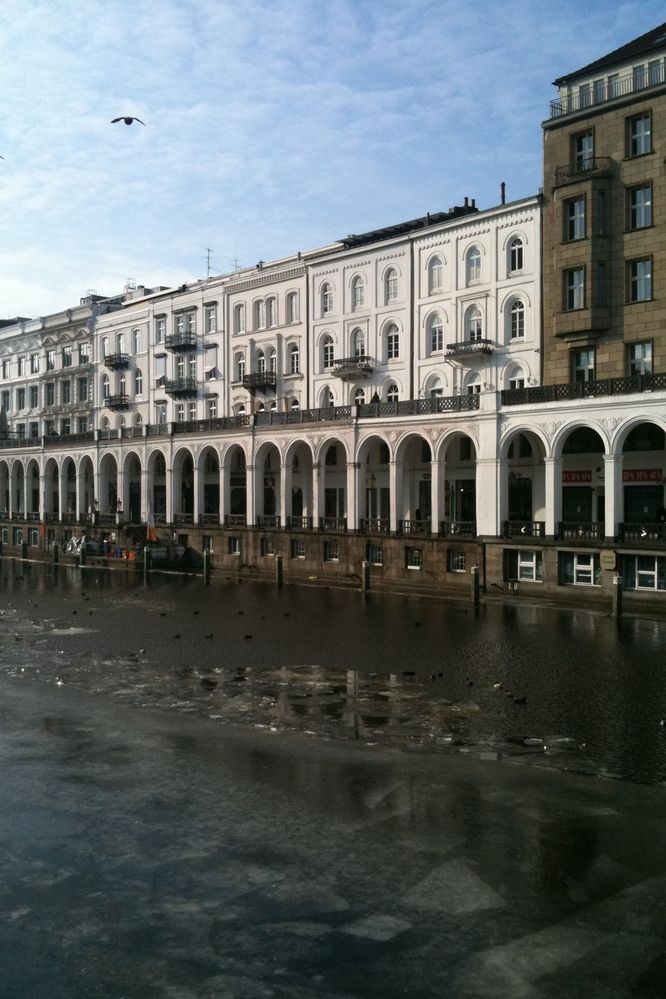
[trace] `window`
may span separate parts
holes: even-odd
[[[633,67],[633,89],[638,90],[644,88],[647,83],[647,78],[645,65],[641,64]]]
[[[245,332],[245,307],[243,303],[239,303],[234,306],[234,310],[233,314],[234,318],[233,323],[233,332],[237,334]]]
[[[257,365],[257,369],[258,373],[263,374],[266,372],[266,360],[265,355],[263,351],[259,350],[256,355]]]
[[[141,331],[138,329],[134,329],[132,332],[132,342],[133,352],[135,355],[141,353]]]
[[[442,276],[443,272],[442,261],[439,256],[435,256],[428,262],[428,294],[431,295],[442,288]]]
[[[593,100],[595,104],[602,103],[605,97],[605,83],[604,79],[598,79],[593,82]]]
[[[633,188],[628,191],[628,228],[634,230],[651,226],[652,222],[652,192],[651,185],[649,184]]]
[[[572,157],[574,170],[577,172],[584,172],[593,168],[594,162],[594,136],[592,131],[585,132],[572,136]]]
[[[135,395],[140,396],[143,391],[143,378],[141,369],[137,369],[135,373],[134,383],[134,387]]]
[[[384,281],[384,304],[389,304],[396,301],[398,297],[398,276],[395,268],[388,268],[385,274]]]
[[[351,286],[351,297],[352,311],[356,311],[362,307],[364,303],[364,288],[363,279],[358,275],[353,278]]]
[[[205,333],[210,334],[216,332],[217,328],[217,309],[215,304],[211,304],[204,307],[204,313]]]
[[[327,369],[332,367],[334,362],[334,346],[332,336],[326,336],[323,341],[322,347],[323,353],[323,368]]]
[[[478,247],[474,246],[468,250],[466,261],[466,281],[467,285],[480,281],[481,277],[481,253]]]
[[[70,367],[72,364],[72,345],[68,345],[63,347],[62,356],[62,362],[63,368]]]
[[[175,407],[175,418],[176,422],[181,423],[185,422],[185,403],[177,403]]]
[[[10,408],[10,394],[9,390],[3,390],[0,397],[0,404],[3,409],[8,412]]]
[[[296,343],[289,346],[289,370],[290,374],[298,374],[300,370],[300,354],[299,347]]]
[[[339,543],[336,541],[326,541],[324,544],[324,562],[339,562]]]
[[[480,341],[483,337],[483,322],[481,313],[478,307],[472,306],[467,310],[466,317],[466,326],[467,340],[473,342]]]
[[[470,376],[467,383],[467,394],[470,395],[481,394],[482,382],[481,377],[478,372],[473,372]]]
[[[286,302],[286,319],[287,323],[297,322],[299,317],[298,302],[298,293],[294,291],[287,293]]]
[[[584,83],[579,86],[579,107],[581,108],[588,107],[591,102],[591,96],[590,87],[589,83]]]
[[[430,347],[431,353],[434,352],[442,351],[444,347],[444,326],[442,317],[437,313],[429,319],[430,339]]]
[[[238,353],[235,358],[236,378],[236,382],[242,382],[245,374],[245,358],[242,353]]]
[[[231,556],[240,556],[240,537],[230,536],[228,539],[228,554]]]
[[[455,572],[464,573],[466,569],[466,554],[464,550],[453,549],[449,549],[447,555],[447,568],[449,572]]]
[[[175,367],[176,377],[180,380],[185,377],[185,358],[182,354],[177,356],[176,361]]]
[[[195,421],[197,418],[197,402],[190,402],[188,408],[188,419],[191,421]]]
[[[84,377],[78,379],[77,385],[78,399],[79,403],[88,402],[88,379]]]
[[[649,85],[653,86],[663,81],[663,78],[661,70],[661,60],[653,60],[648,63],[648,75]]]
[[[301,540],[295,539],[291,541],[291,558],[300,559],[305,559],[305,543]]]
[[[378,566],[383,566],[383,550],[382,546],[370,543],[366,547],[366,559],[371,565]]]
[[[391,383],[388,387],[386,397],[388,402],[397,402],[399,397],[399,391],[397,386],[395,383]]]
[[[165,342],[166,334],[166,317],[160,316],[162,317],[156,317],[155,322],[155,343],[162,344]]]
[[[523,242],[520,237],[516,237],[509,243],[509,271],[512,272],[522,271],[524,266],[524,253]]]
[[[365,355],[365,335],[363,331],[357,328],[352,333],[352,349],[354,357],[360,357]]]
[[[30,354],[30,372],[34,374],[39,371],[39,354]]]
[[[565,240],[570,241],[577,240],[585,238],[586,232],[586,203],[584,195],[569,200],[565,202]]]
[[[624,586],[629,589],[666,590],[666,558],[652,555],[625,555],[623,559],[622,574]]]
[[[88,432],[89,426],[88,417],[79,417],[77,423],[77,433],[84,433]]]
[[[608,97],[611,99],[618,96],[620,92],[619,77],[619,73],[614,73],[608,75]]]
[[[277,311],[277,300],[273,296],[266,301],[266,322],[268,327],[274,327],[278,324]]]
[[[274,547],[272,539],[267,537],[265,537],[260,539],[260,552],[261,556],[268,557],[273,557],[275,553],[274,552]]]
[[[421,570],[423,566],[423,553],[421,548],[407,547],[405,550],[405,565],[407,569],[414,570]]]
[[[386,334],[386,352],[387,360],[395,359],[399,357],[399,333],[398,328],[395,324],[391,324],[388,328]]]
[[[627,119],[627,157],[633,157],[647,154],[652,152],[652,143],[651,112],[644,113],[632,116]]]
[[[323,317],[333,312],[333,292],[331,284],[327,282],[324,282],[321,287],[321,313]]]
[[[566,310],[583,309],[585,304],[585,272],[583,267],[569,269],[564,271],[564,306]]]
[[[161,425],[166,424],[167,418],[167,406],[165,402],[160,402],[155,404],[155,420],[156,424]]]
[[[509,389],[514,390],[524,389],[525,385],[525,378],[523,370],[519,367],[513,369],[509,378],[508,383]]]
[[[60,431],[61,435],[66,436],[71,433],[71,421],[69,417],[61,418],[60,427]]]
[[[71,382],[68,380],[66,380],[61,383],[61,402],[64,404],[69,404],[71,401]]]
[[[122,397],[126,395],[126,377],[124,373],[120,377],[118,385],[119,385],[119,393]]]
[[[628,298],[629,302],[649,301],[652,297],[652,258],[647,258],[627,262],[628,278]]]
[[[52,381],[46,384],[46,406],[53,406],[55,403],[55,385]],[[7,404],[6,408],[9,408]]]
[[[561,552],[560,557],[560,580],[563,585],[599,585],[600,571],[600,560],[598,554],[589,553],[577,553]]]
[[[55,370],[55,349],[50,348],[46,350],[46,370]],[[6,377],[4,370],[3,371],[3,377]],[[4,368],[4,361],[3,363],[3,370]]]
[[[543,580],[543,561],[541,552],[524,550],[506,550],[504,554],[505,568],[505,581],[521,580],[534,582]]]
[[[18,375],[23,377],[26,373],[26,361],[25,357],[18,357]]]
[[[85,364],[89,363],[90,359],[90,343],[86,341],[79,344],[78,348],[79,356],[79,364]]]
[[[102,390],[102,396],[105,401],[109,399],[110,393],[110,381],[109,376],[105,374],[102,378],[101,384]]]
[[[5,381],[9,376],[9,359],[3,359],[2,364],[2,377]]]
[[[629,345],[628,350],[628,366],[630,375],[646,375],[652,373],[652,341],[648,341]]]
[[[268,369],[271,373],[275,374],[277,369],[277,355],[274,349],[270,349],[267,353],[268,363]]]
[[[524,304],[521,300],[517,300],[511,305],[510,316],[510,336],[512,340],[525,338],[525,309]]]
[[[263,300],[259,300],[254,303],[254,329],[259,330],[265,328],[266,324],[266,315],[265,304]]]
[[[572,378],[573,382],[587,382],[595,379],[595,351],[593,347],[572,352]]]
[[[365,405],[365,392],[363,388],[359,388],[355,390],[353,398],[356,405]]]

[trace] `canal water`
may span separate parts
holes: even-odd
[[[414,752],[456,753],[656,785],[666,781],[666,715],[665,622],[628,618],[620,621],[596,612],[511,603],[472,606],[422,598],[318,588],[276,587],[232,578],[204,587],[199,578],[154,574],[148,587],[137,576],[93,567],[57,569],[5,560],[0,565],[2,645],[0,669],[15,682],[65,686],[135,706],[160,708],[203,717],[218,725],[241,725],[271,734],[291,729],[314,738],[360,742]]]

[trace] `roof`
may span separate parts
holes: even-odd
[[[567,74],[555,80],[554,85],[558,86],[579,76],[586,75],[595,71],[611,67],[658,49],[666,48],[666,22],[659,26],[627,43],[619,48],[595,61],[577,70]]]
[[[467,203],[463,206],[456,206],[447,212],[429,213],[420,218],[392,225],[384,228],[378,229],[361,234],[351,234],[338,241],[347,249],[348,249],[396,237],[433,225],[478,212],[474,199],[471,204]]]

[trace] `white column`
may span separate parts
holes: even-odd
[[[443,460],[431,462],[431,533],[436,536],[439,532],[441,522],[444,518],[445,508],[446,474],[446,462],[443,458]]]
[[[58,484],[58,519],[62,522],[66,509],[66,489],[67,481],[63,474],[63,469],[59,467]]]
[[[323,516],[324,506],[324,496],[325,474],[320,463],[318,462],[312,465],[312,482],[311,486],[312,492],[312,524],[315,529],[318,529],[320,516]]]
[[[354,531],[358,530],[359,520],[359,484],[358,484],[360,464],[357,462],[349,462],[347,465],[347,488],[346,492],[347,524],[348,531]]]
[[[149,472],[147,466],[142,463],[140,477],[141,475],[141,503],[142,509],[141,514],[143,523],[147,523],[149,512],[152,506],[152,498],[150,490]]]
[[[624,520],[623,485],[622,479],[623,457],[621,453],[618,455],[604,455],[604,460],[605,538],[612,539],[618,536],[618,525]]]
[[[204,509],[202,500],[204,473],[203,469],[197,464],[193,464],[193,523],[196,527],[199,523],[200,512]]]
[[[173,524],[174,512],[174,498],[173,494],[174,482],[174,477],[172,468],[168,466],[165,466],[165,481],[166,503],[166,522],[169,526]]]
[[[46,513],[48,508],[46,496],[47,478],[44,474],[40,474],[39,478],[40,500],[39,513],[40,521],[44,522]]]
[[[287,519],[292,513],[291,495],[292,485],[292,465],[291,461],[280,465],[279,484],[280,488],[279,501],[277,508],[277,512],[280,518],[280,525],[284,528],[287,524]]]
[[[257,487],[256,476],[257,470],[255,464],[248,464],[246,467],[246,524],[253,527],[256,523],[256,513],[257,509],[256,492]]]
[[[223,465],[220,461],[219,468],[219,488],[218,511],[220,525],[224,525],[229,502],[229,484],[230,470],[227,464]]]
[[[562,458],[546,457],[544,461],[545,477],[545,503],[546,511],[545,532],[548,537],[556,536],[562,513]]]
[[[389,464],[389,505],[390,521],[389,526],[391,533],[396,533],[398,529],[398,524],[399,516],[402,512],[402,473],[404,466],[403,461],[391,461]]]
[[[504,522],[508,520],[509,498],[508,476],[509,472],[508,460],[497,460],[498,490],[498,536],[503,536]]]
[[[476,464],[476,535],[498,536],[498,477],[497,460],[493,458],[477,459]]]

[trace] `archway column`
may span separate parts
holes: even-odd
[[[476,535],[485,535],[495,537],[499,536],[498,525],[499,501],[499,471],[497,458],[477,458],[476,465]]]
[[[256,465],[249,463],[246,467],[246,522],[248,526],[256,526],[257,498],[257,490],[258,486],[257,479],[258,470]],[[261,469],[263,474],[263,465]],[[263,480],[261,486],[263,487]]]
[[[347,489],[346,504],[347,526],[349,531],[357,531],[359,523],[359,477],[360,463],[356,462],[347,462]]]
[[[391,533],[397,534],[399,516],[402,511],[402,473],[404,469],[404,461],[393,460],[389,464],[389,528]]]
[[[562,516],[562,457],[546,457],[544,461],[545,477],[545,501],[546,511],[545,532],[547,537],[556,537],[558,530],[558,526]]]
[[[287,524],[287,517],[292,515],[292,505],[291,498],[293,476],[292,475],[292,466],[291,461],[280,464],[280,470],[279,483],[280,489],[279,502],[276,507],[280,518],[280,526],[284,528]]]
[[[174,498],[173,493],[175,476],[171,467],[165,466],[165,483],[166,505],[165,517],[167,525],[173,525],[174,515]]]
[[[440,523],[444,518],[445,508],[446,484],[446,460],[431,461],[431,534],[436,535],[439,533]]]
[[[64,472],[64,464],[58,469],[58,519],[61,523],[67,510],[66,500],[67,490],[67,478]]]
[[[141,485],[142,517],[143,523],[147,525],[152,516],[154,518],[154,509],[152,511],[153,493],[150,473],[145,460],[141,468]]]
[[[606,539],[613,540],[618,536],[618,524],[624,520],[623,484],[622,480],[623,456],[619,455],[604,455],[604,510],[605,524],[604,531]]]
[[[224,526],[226,513],[230,506],[230,479],[231,471],[228,460],[220,461],[219,468],[219,488],[218,507],[219,521],[220,525]]]
[[[324,510],[324,498],[325,476],[322,471],[321,463],[318,462],[312,465],[312,521],[313,527],[318,528],[320,516],[324,516],[319,512]]]
[[[40,473],[39,478],[39,490],[40,494],[39,503],[39,517],[41,522],[44,523],[47,510],[47,499],[46,495],[47,481],[47,477],[44,473]]]
[[[503,536],[504,522],[508,520],[509,500],[509,461],[497,459],[498,489],[498,513],[497,536]]]
[[[202,497],[205,474],[204,470],[200,467],[200,463],[193,463],[193,525],[196,526],[199,524],[200,514],[203,508]]]

